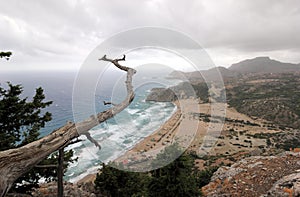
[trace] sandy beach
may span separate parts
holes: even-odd
[[[136,164],[145,161],[145,160],[150,161],[149,159],[151,159],[168,145],[171,144],[174,139],[175,134],[178,132],[180,126],[179,126],[182,121],[186,115],[188,107],[182,107],[183,103],[179,101],[173,103],[178,107],[174,113],[164,124],[160,126],[160,128],[155,131],[150,135],[146,137],[138,143],[131,149],[126,152],[113,162],[120,163],[126,166],[127,165]],[[89,174],[75,183],[87,182],[94,181],[96,176]],[[184,104],[190,103],[190,101],[185,101]]]
[[[222,147],[216,147],[215,145],[218,141],[222,131],[231,128],[239,129],[240,128],[231,123],[225,123],[221,120],[208,122],[198,119],[197,115],[202,114],[212,116],[226,117],[228,118],[249,121],[255,121],[248,116],[238,113],[234,108],[228,108],[227,104],[221,103],[199,103],[199,100],[195,99],[182,99],[175,102],[177,109],[173,115],[158,129],[138,143],[134,147],[118,158],[114,162],[123,164],[123,168],[135,171],[147,171],[151,170],[151,162],[156,155],[163,151],[165,147],[175,142],[177,142],[184,150],[187,149],[194,151],[199,155],[212,154],[217,154],[216,151],[222,153],[227,150],[230,150],[234,151],[234,148],[229,141],[225,141],[226,146]],[[254,127],[250,129],[254,132],[260,132],[266,130],[263,132],[271,132],[259,127]],[[79,181],[85,180],[90,181],[96,177],[88,175]],[[258,141],[256,145],[257,146],[261,145],[264,141]],[[242,129],[247,129],[247,126],[243,127]]]
[[[191,114],[194,112],[199,112],[199,101],[196,99],[184,99],[175,102],[177,109],[175,113],[158,129],[148,136],[141,141],[123,155],[116,159],[115,162],[124,164],[123,165],[127,168],[131,170],[142,171],[146,171],[151,170],[151,161],[155,158],[157,154],[163,151],[166,146],[170,145],[175,142],[179,144],[184,150],[188,148],[197,136],[199,138],[201,134],[205,135],[206,130],[205,128],[207,125],[193,119]]]
[[[176,141],[183,149],[187,149],[189,147],[193,144],[195,140],[201,143],[203,137],[206,133],[208,124],[194,119],[192,116],[193,111],[195,113],[201,111],[205,113],[210,113],[210,105],[200,106],[204,104],[199,104],[199,100],[195,99],[182,99],[184,100],[179,100],[173,103],[177,106],[177,109],[171,117],[158,129],[138,143],[134,147],[118,158],[114,162],[118,163],[122,163],[124,167],[134,170],[141,171],[149,171],[149,166],[153,158],[159,153],[164,150],[165,147],[175,142]],[[93,176],[88,175],[77,182],[90,181]]]

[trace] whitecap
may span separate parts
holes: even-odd
[[[127,108],[126,111],[130,114],[134,114],[138,112],[140,110],[138,109]]]
[[[70,166],[70,167],[67,173],[69,181],[75,182],[89,174],[98,172],[97,171],[100,167],[100,163],[114,160],[143,139],[145,137],[151,134],[157,129],[176,111],[176,107],[172,104],[168,103],[143,102],[145,101],[139,98],[139,102],[129,108],[125,109],[126,113],[119,114],[115,117],[107,122],[105,128],[103,125],[91,131],[92,136],[101,144],[102,149],[100,150],[94,146],[95,145],[86,140],[79,146],[80,145],[74,145],[75,154],[78,158],[78,163]],[[145,97],[146,94],[142,96]],[[82,138],[86,139],[86,137]]]

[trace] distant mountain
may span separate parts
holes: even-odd
[[[173,71],[173,72],[169,74],[168,78],[185,79],[187,79],[191,81],[200,81],[198,80],[204,81],[204,78],[209,81],[222,79],[220,77],[221,75],[223,79],[229,78],[236,77],[240,74],[238,73],[230,70],[224,67],[216,67],[206,70],[204,70],[191,72]]]
[[[232,71],[224,67],[214,67],[216,68],[212,68],[207,70],[201,71],[202,75],[207,79],[211,80],[216,78],[217,77],[221,75],[224,78],[228,78],[237,77],[238,75],[238,73],[234,71]]]
[[[190,72],[186,72],[175,70],[171,72],[167,77],[167,78],[182,79],[186,77],[186,75]]]
[[[233,71],[244,74],[249,73],[276,73],[293,72],[300,71],[300,66],[299,64],[285,63],[271,59],[268,57],[257,57],[253,59],[249,59],[233,64],[228,69],[231,71]]]
[[[192,81],[204,81],[204,77],[208,81],[215,81],[220,79],[220,74],[224,80],[241,76],[239,75],[253,73],[255,74],[272,73],[300,72],[300,64],[285,63],[275,60],[271,59],[268,57],[255,57],[257,58],[249,59],[245,60],[238,63],[232,64],[229,68],[221,67],[216,67],[206,70],[190,72],[174,71],[169,74],[168,78],[185,79]]]

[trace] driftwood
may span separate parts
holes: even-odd
[[[126,98],[119,104],[114,105],[109,109],[107,110],[92,116],[82,122],[76,123],[69,122],[65,125],[46,136],[38,140],[21,147],[0,152],[0,196],[5,196],[5,195],[11,187],[15,180],[31,169],[50,154],[72,143],[72,140],[81,135],[86,135],[90,141],[100,148],[100,146],[97,141],[92,138],[88,131],[97,125],[111,118],[124,109],[131,103],[134,98],[134,93],[132,83],[132,77],[136,72],[134,69],[120,65],[118,61],[125,61],[125,54],[122,59],[108,59],[105,54],[104,56],[98,60],[111,62],[119,69],[127,72],[127,78],[126,82],[127,94]]]

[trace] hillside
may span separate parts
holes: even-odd
[[[204,195],[209,197],[216,196],[245,196],[249,197],[264,196],[300,196],[300,175],[299,171],[300,167],[300,154],[298,153],[287,152],[280,155],[264,157],[260,156],[249,157],[238,162],[229,167],[220,167],[214,174],[209,184],[202,188]]]
[[[263,74],[256,76],[244,77],[243,80],[236,81],[226,84],[226,89],[227,101],[229,105],[235,108],[240,112],[248,115],[262,118],[286,127],[300,128],[300,106],[299,102],[300,96],[300,73],[285,73],[279,74]]]
[[[146,101],[166,102],[176,102],[177,110],[170,119],[156,131],[142,141],[116,161],[134,168],[147,165],[155,155],[151,155],[175,140],[182,138],[182,143],[190,136],[195,136],[190,142],[186,152],[192,156],[194,163],[193,167],[199,174],[199,184],[204,196],[296,196],[300,194],[299,153],[283,152],[300,146],[299,130],[300,124],[299,120],[300,112],[299,100],[300,96],[300,72],[292,72],[266,73],[262,72],[250,73],[240,73],[221,67],[203,71],[199,78],[198,72],[186,73],[176,71],[172,73],[170,77],[186,79],[190,80],[169,88],[154,88],[147,97]],[[217,128],[221,118],[220,116],[212,116],[209,94],[211,88],[219,89],[219,86],[213,87],[210,81],[214,81],[221,74],[225,78],[224,83],[226,88],[227,100],[226,116],[224,124],[215,142],[211,141],[203,141],[208,127]],[[82,196],[91,195],[85,193],[93,191],[93,184],[90,189],[85,190],[85,186],[77,185],[66,185],[66,192],[76,192]],[[36,197],[42,193],[53,193],[55,188],[45,184],[40,193],[36,192]],[[194,125],[198,125],[196,132],[191,134]],[[205,84],[203,76],[209,82]],[[248,67],[245,65],[240,68]]]
[[[253,59],[248,59],[231,65],[228,69],[233,72],[236,72],[244,74],[249,73],[278,73],[291,72],[295,72],[300,71],[300,65],[298,64],[287,63],[283,63],[279,61],[271,59],[268,57],[257,57]]]
[[[173,72],[169,74],[168,78],[172,78],[179,79],[188,80],[194,82],[204,82],[205,80],[208,81],[215,81],[220,79],[220,77],[221,77],[226,80],[226,79],[239,77],[240,75],[238,72],[232,71],[224,67],[216,67],[207,70],[203,70],[191,72],[173,71]]]
[[[168,78],[184,79],[192,81],[203,81],[204,78],[208,80],[208,81],[212,81],[216,79],[216,76],[222,76],[224,81],[228,79],[235,78],[241,78],[242,75],[249,74],[261,74],[272,73],[276,74],[281,73],[296,72],[300,72],[300,64],[285,63],[275,60],[274,60],[269,57],[257,57],[252,59],[247,59],[237,63],[232,64],[229,68],[221,67],[222,66],[212,68],[207,70],[203,70],[191,72],[174,71],[169,74]]]
[[[178,71],[171,73],[170,76],[180,78],[184,78],[194,83],[204,82],[204,77],[209,84],[212,81],[218,82],[218,76],[222,75],[226,90],[227,103],[231,106],[235,108],[240,112],[250,116],[262,118],[280,125],[287,127],[300,128],[300,107],[299,103],[300,93],[300,65],[298,64],[285,63],[265,57],[257,57],[255,58],[246,60],[233,64],[230,68],[219,67],[199,72],[195,72],[185,73]]]
[[[148,96],[147,95],[146,101],[167,102],[171,102],[175,101],[179,99],[194,98],[199,98],[204,102],[208,102],[208,88],[206,84],[201,82],[193,84],[194,83],[190,84],[189,82],[183,82],[175,86],[168,88],[153,88]]]
[[[224,80],[226,91],[226,99],[229,107],[226,111],[225,123],[216,143],[214,145],[210,144],[204,146],[212,146],[209,154],[203,157],[197,157],[201,143],[201,134],[197,134],[189,149],[195,154],[195,164],[199,169],[217,167],[218,169],[213,175],[209,184],[202,188],[204,196],[300,196],[300,171],[299,155],[300,139],[299,135],[300,121],[300,64],[283,63],[266,57],[259,57],[249,60],[247,60],[234,64],[228,69],[220,67],[202,72],[206,74],[207,78],[212,79],[210,72],[215,76],[215,70],[219,69],[223,76],[228,76]],[[209,103],[200,104],[200,111],[196,113],[190,113],[189,119],[194,120],[199,120],[201,126],[205,127],[206,123],[217,124],[217,117],[212,117],[209,113]],[[191,73],[181,73],[176,73],[187,78],[194,83],[199,82],[203,82],[203,77],[195,72]],[[238,116],[230,116],[235,109]],[[284,152],[282,151],[294,150],[291,152]]]

